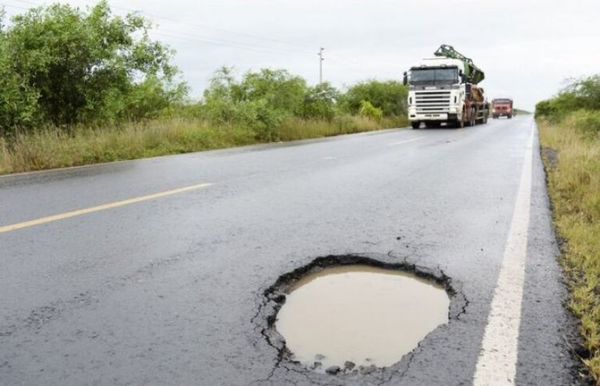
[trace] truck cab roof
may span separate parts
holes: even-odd
[[[412,67],[411,69],[413,70],[421,68],[425,68],[436,67],[436,68],[443,67],[456,67],[464,71],[464,64],[461,60],[448,58],[437,57],[435,58],[429,58],[421,60],[418,65]]]

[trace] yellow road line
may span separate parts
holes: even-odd
[[[195,190],[210,186],[210,183],[204,183],[190,186],[162,192],[114,202],[88,208],[68,212],[10,225],[0,226],[0,234],[49,223],[63,220],[74,217],[111,209],[160,198]]]

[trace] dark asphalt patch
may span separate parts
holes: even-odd
[[[265,381],[270,381],[279,368],[304,375],[310,381],[315,383],[322,382],[331,383],[333,377],[337,378],[341,384],[360,377],[367,382],[381,383],[406,372],[412,358],[412,352],[405,355],[401,360],[389,367],[363,366],[354,367],[350,363],[342,368],[326,369],[326,374],[317,373],[292,358],[293,354],[286,346],[284,338],[279,334],[275,327],[277,313],[285,303],[287,294],[299,280],[308,275],[320,272],[327,268],[351,265],[363,265],[385,269],[402,271],[430,281],[445,289],[450,298],[450,305],[448,313],[449,324],[437,328],[442,330],[459,319],[461,315],[465,313],[468,302],[461,290],[461,284],[448,277],[440,268],[431,268],[413,264],[390,254],[349,254],[318,257],[307,264],[282,275],[276,279],[275,283],[262,292],[259,304],[259,309],[252,321],[269,346],[276,350],[277,357],[270,375]],[[425,337],[422,343],[429,338]]]

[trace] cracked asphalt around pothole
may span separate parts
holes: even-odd
[[[492,305],[515,212],[533,121],[529,116],[458,130],[394,130],[332,138],[181,155],[0,178],[0,385],[158,384],[243,385],[284,385],[319,384],[468,385],[474,383]],[[414,265],[448,276],[466,302],[466,308],[427,336],[417,349],[389,369],[346,377],[311,372],[287,360],[264,336],[264,293],[281,275],[306,265],[321,256],[358,254],[394,264]],[[552,227],[536,133],[534,144],[526,249],[513,378],[497,380],[501,383],[545,385],[576,385],[578,366],[569,349],[576,333],[573,320],[563,308],[566,294],[557,260],[558,251]]]

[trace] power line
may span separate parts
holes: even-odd
[[[155,36],[159,36],[176,39],[198,42],[205,43],[219,47],[227,47],[236,48],[259,53],[276,54],[289,54],[295,52],[289,51],[284,51],[262,46],[252,45],[218,39],[213,39],[194,35],[184,34],[177,32],[168,31],[164,32],[152,32],[151,34]]]
[[[248,37],[253,39],[271,42],[278,44],[285,45],[296,48],[307,49],[305,45],[300,45],[280,40],[242,32],[230,30],[218,27],[216,27],[200,23],[192,23],[184,22],[170,18],[155,15],[144,11],[125,8],[119,7],[114,7],[114,8],[132,12],[136,13],[159,20],[163,20],[179,24],[183,24],[189,26],[202,29],[209,29],[223,32],[236,35]],[[305,52],[306,53],[311,53],[307,50],[303,52]]]
[[[25,10],[29,10],[30,9],[25,7],[9,4],[0,4],[0,6],[4,8],[5,7],[19,9]]]
[[[111,8],[144,16],[158,20],[163,20],[181,25],[186,25],[194,28],[203,29],[210,29],[236,35],[248,37],[252,39],[260,40],[295,48],[275,47],[271,47],[263,45],[259,45],[257,42],[237,41],[218,38],[214,38],[204,35],[193,35],[185,32],[166,30],[163,28],[159,28],[152,32],[156,35],[159,35],[165,32],[172,35],[163,35],[172,38],[181,38],[189,40],[196,40],[211,44],[216,44],[243,49],[268,51],[274,53],[302,53],[310,55],[310,51],[306,50],[305,46],[295,44],[279,40],[241,32],[228,30],[223,28],[214,27],[203,24],[193,24],[158,15],[142,10],[110,5]],[[42,4],[24,0],[12,0],[35,6],[40,6]],[[82,1],[90,3],[90,0],[84,0]]]
[[[180,20],[158,15],[150,12],[139,9],[134,9],[126,7],[111,5],[110,8],[141,15],[151,18],[153,20],[162,20],[181,25],[185,25],[196,28],[214,30],[258,40],[266,41],[282,45],[286,45],[291,47],[295,47],[295,51],[299,52],[298,48],[305,50],[303,53],[310,54],[310,52],[305,45],[300,45],[280,40],[243,32],[235,31],[208,25],[201,23],[195,23],[183,22]],[[24,0],[13,0],[37,6],[42,5],[42,4],[32,2]],[[96,4],[91,0],[81,0],[90,4]],[[236,42],[238,43],[247,44],[246,42]]]
[[[225,29],[197,23],[195,24],[184,22],[137,9],[111,5],[111,9],[115,9],[145,16],[152,19],[163,20],[181,25],[186,25],[198,29],[221,31],[230,34],[245,37],[259,41],[275,43],[278,46],[266,46],[254,41],[233,40],[218,38],[214,38],[210,36],[193,33],[189,33],[160,28],[150,31],[152,35],[165,37],[175,39],[200,42],[216,46],[235,48],[257,53],[268,54],[284,54],[288,55],[297,53],[311,55],[310,51],[306,50],[306,46],[253,34]],[[353,59],[346,59],[334,54],[330,54],[329,59],[338,64],[347,66],[346,69],[357,73],[362,72],[352,68],[352,66],[358,66],[362,65]],[[319,61],[320,65],[319,74],[319,81],[322,83],[323,74],[322,69],[322,64],[324,60],[322,48],[319,52]],[[36,3],[25,0],[12,0],[34,6],[42,6],[42,3]],[[20,9],[27,9],[27,8],[11,5],[9,6]],[[94,4],[92,0],[82,0],[86,2]]]

